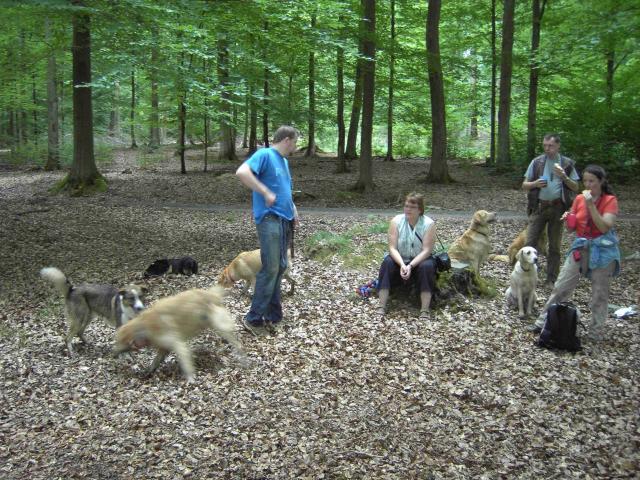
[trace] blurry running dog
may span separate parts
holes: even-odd
[[[198,274],[198,265],[196,260],[189,256],[184,256],[184,257],[168,259],[168,258],[159,259],[153,262],[145,271],[144,276],[146,278],[153,276],[159,276],[167,273],[171,273],[187,275]]]
[[[510,285],[505,292],[505,299],[508,307],[512,307],[517,306],[520,318],[525,318],[532,314],[533,306],[537,299],[536,290],[538,277],[537,268],[537,252],[535,248],[531,247],[522,247],[516,255],[516,263],[510,277]]]
[[[224,289],[215,286],[209,290],[193,289],[159,300],[116,332],[115,345],[113,352],[115,357],[122,353],[150,346],[157,350],[157,354],[147,372],[148,376],[157,369],[170,352],[175,352],[184,376],[190,381],[195,377],[191,351],[188,342],[203,331],[210,328],[235,348],[235,353],[242,354],[242,349],[235,332],[235,322],[223,304]]]
[[[455,240],[448,250],[449,255],[451,259],[461,262],[468,263],[475,272],[479,274],[481,265],[486,261],[492,246],[490,236],[490,224],[496,220],[496,213],[483,210],[479,210],[474,213],[469,228],[464,232],[462,236]]]
[[[72,343],[73,338],[77,336],[83,343],[87,343],[83,333],[94,316],[101,316],[117,329],[122,326],[144,309],[144,305],[142,301],[143,293],[146,289],[132,284],[120,290],[113,285],[93,284],[83,284],[73,287],[65,275],[58,269],[54,267],[45,267],[40,272],[41,277],[52,283],[65,300],[68,324],[68,332],[65,338],[65,343],[70,355],[74,354]]]
[[[236,281],[243,280],[245,283],[243,293],[249,294],[249,285],[254,292],[255,290],[256,276],[262,267],[260,253],[260,249],[242,252],[235,257],[219,276],[218,283],[227,289],[232,286]],[[288,265],[282,277],[287,279],[291,286],[289,295],[294,295],[295,284],[294,280],[290,277],[289,272],[292,260],[291,255],[291,250],[288,250]]]

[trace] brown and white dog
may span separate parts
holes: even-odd
[[[210,327],[221,337],[234,347],[236,353],[241,355],[242,349],[236,334],[235,322],[228,311],[223,305],[224,290],[217,285],[208,290],[193,289],[159,300],[116,332],[115,345],[113,352],[114,356],[129,351],[151,346],[157,350],[157,354],[147,372],[148,376],[154,372],[170,352],[175,352],[184,376],[191,382],[194,375],[194,369],[191,352],[188,341]]]
[[[146,289],[132,284],[120,290],[113,285],[95,284],[83,284],[76,286],[72,285],[62,271],[54,267],[45,267],[40,272],[42,278],[52,283],[65,300],[68,324],[68,332],[65,338],[65,344],[70,355],[74,355],[72,341],[75,336],[79,337],[83,343],[87,343],[83,333],[95,315],[101,316],[110,324],[116,328],[121,327],[145,308],[142,301],[143,293]]]
[[[243,280],[245,284],[243,292],[248,294],[249,290],[249,285],[255,291],[256,276],[262,267],[260,253],[260,249],[242,252],[235,257],[219,276],[218,283],[225,288],[229,288],[237,281]],[[295,284],[294,280],[290,277],[289,272],[291,265],[291,251],[288,249],[288,266],[283,275],[291,285],[289,295],[294,295]]]
[[[510,277],[510,285],[505,292],[505,299],[508,307],[512,307],[517,306],[520,318],[525,318],[532,313],[534,303],[537,299],[536,293],[537,281],[538,277],[537,270],[537,252],[535,248],[531,247],[522,247],[516,255],[516,263]]]
[[[490,228],[490,224],[496,220],[496,213],[483,210],[479,210],[474,213],[469,228],[464,232],[462,236],[455,240],[449,248],[448,252],[451,259],[468,264],[478,275],[481,266],[487,259],[491,250]]]

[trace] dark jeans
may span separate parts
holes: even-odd
[[[273,214],[269,214],[256,226],[260,244],[262,269],[258,272],[250,310],[245,317],[246,321],[253,325],[264,325],[265,321],[275,323],[282,321],[281,290],[281,281],[283,274],[287,267],[287,248],[289,244],[290,232],[290,221]]]
[[[419,264],[416,269],[412,269],[409,281],[415,280],[419,292],[428,291],[433,293],[435,289],[436,273],[436,265],[434,257],[430,256]],[[383,261],[380,268],[378,280],[379,281],[378,290],[383,289],[392,289],[400,286],[404,283],[400,275],[400,266],[388,255]]]
[[[529,216],[526,246],[537,248],[538,240],[546,225],[549,242],[547,264],[547,281],[555,282],[558,276],[560,265],[562,235],[563,223],[560,219],[565,210],[564,205],[560,204],[555,205],[541,206]]]

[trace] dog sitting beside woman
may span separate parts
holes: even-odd
[[[388,237],[389,254],[385,257],[380,268],[378,280],[379,284],[378,291],[379,302],[376,313],[379,318],[383,318],[386,312],[387,304],[391,290],[406,284],[411,280],[415,280],[420,294],[420,320],[430,320],[430,305],[436,281],[436,263],[432,256],[436,230],[434,220],[424,214],[424,196],[417,193],[410,193],[405,197],[404,206],[404,213],[394,217],[389,224]]]

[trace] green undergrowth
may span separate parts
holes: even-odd
[[[380,263],[387,248],[387,243],[371,237],[387,232],[388,222],[377,222],[370,225],[358,225],[344,233],[338,234],[326,231],[319,231],[307,239],[303,248],[306,255],[311,258],[325,264],[337,260],[343,263],[345,267],[357,270],[362,270]]]
[[[49,191],[54,194],[57,193],[68,192],[70,196],[88,196],[97,193],[107,192],[108,186],[106,179],[100,174],[92,183],[78,182],[70,183],[70,175],[67,175],[56,183],[54,185]]]

